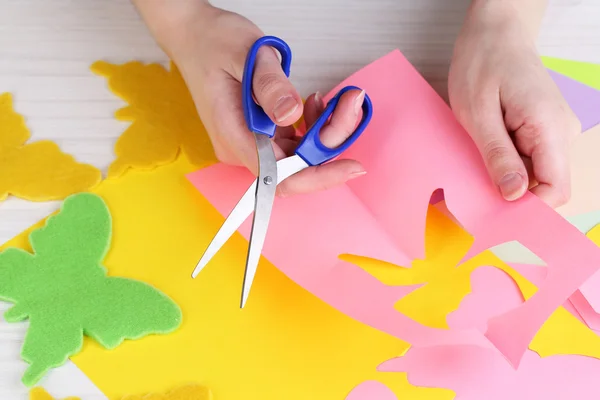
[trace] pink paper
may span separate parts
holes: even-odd
[[[398,400],[397,396],[385,385],[377,381],[365,381],[352,390],[352,392],[347,396],[345,400]]]
[[[337,309],[358,320],[419,346],[458,342],[486,347],[490,344],[474,331],[452,331],[428,328],[393,310],[393,299],[398,299],[408,291],[387,287],[355,266],[336,261],[339,254],[348,253],[377,258],[398,264],[423,256],[426,210],[432,194],[438,188],[443,188],[448,209],[477,240],[465,259],[495,245],[516,240],[544,259],[550,272],[539,291],[524,304],[489,321],[486,336],[507,358],[513,365],[517,365],[532,339],[545,321],[566,299],[600,267],[600,250],[581,233],[530,193],[519,202],[509,203],[503,200],[489,179],[477,150],[446,104],[398,51],[394,51],[348,78],[329,94],[328,99],[344,85],[355,85],[366,90],[374,103],[374,114],[369,127],[344,156],[360,160],[369,172],[365,177],[351,181],[348,185],[321,193],[277,200],[263,255],[296,282]],[[216,165],[194,173],[188,177],[198,189],[223,215],[227,215],[249,184],[251,177],[238,168]],[[239,231],[248,238],[247,224]],[[221,190],[225,181],[228,190]]]
[[[533,351],[527,351],[518,370],[514,370],[496,353],[487,349],[470,346],[441,346],[425,348],[411,348],[405,356],[388,361],[379,366],[378,370],[392,372],[407,372],[410,383],[419,386],[444,388],[452,390],[457,394],[456,400],[484,400],[579,399],[600,399],[600,386],[596,383],[600,372],[600,360],[584,356],[570,355],[541,358]],[[514,307],[522,302],[522,296],[511,277],[500,270],[492,267],[482,267],[473,272],[471,280],[472,284],[472,293],[466,296],[458,310],[448,316],[448,324],[454,328],[462,328],[473,326],[485,329],[485,322],[491,315]]]

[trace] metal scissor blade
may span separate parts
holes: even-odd
[[[252,228],[250,236],[249,247],[243,284],[241,303],[240,307],[243,308],[247,300],[255,275],[267,232],[276,192],[277,182],[277,165],[271,141],[269,137],[259,134],[255,134],[259,161],[259,175],[256,182],[256,200],[254,212]]]
[[[195,278],[221,248],[237,230],[252,212],[255,206],[256,186],[257,181],[255,180],[242,197],[231,212],[209,245],[192,273],[192,277]]]

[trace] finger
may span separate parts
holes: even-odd
[[[343,184],[349,180],[363,176],[366,172],[361,164],[357,161],[344,159],[331,162],[327,164],[307,168],[297,173],[280,184],[277,189],[278,196],[283,197],[287,197],[292,195],[301,194],[324,190]]]
[[[525,166],[506,129],[498,99],[485,104],[480,103],[481,109],[470,114],[471,121],[466,126],[470,134],[483,158],[489,174],[494,183],[498,186],[500,192],[505,199],[511,201],[521,198],[528,189],[528,176]]]
[[[566,203],[570,197],[571,181],[568,150],[565,146],[561,146],[558,141],[546,141],[540,143],[533,151],[532,155],[533,169],[538,185],[531,189],[532,193],[539,197],[553,208],[558,207]]]
[[[283,71],[275,50],[269,47],[261,47],[257,54],[256,63],[253,78],[253,93],[258,103],[269,117],[278,125],[285,126],[291,125],[297,121],[302,115],[303,109],[302,99]]]
[[[321,129],[320,136],[321,142],[326,146],[330,148],[334,148],[342,144],[353,132],[358,122],[362,106],[365,96],[365,91],[351,90],[342,95],[333,114],[328,124]]]
[[[277,127],[276,131],[276,135],[275,138],[287,139],[291,139],[295,137],[296,135],[296,131],[293,126],[286,126],[284,127]]]
[[[324,109],[324,105],[323,101],[322,96],[320,92],[316,92],[316,93],[308,97],[305,103],[304,108],[304,118],[306,126],[309,127],[313,125],[317,119]]]
[[[283,139],[275,139],[275,142],[281,151],[281,157],[276,153],[277,160],[293,155],[298,145],[299,141],[298,139],[287,139],[281,138]]]

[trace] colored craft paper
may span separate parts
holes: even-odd
[[[569,60],[562,59],[551,57],[542,57],[542,61],[546,67],[561,74],[565,75],[582,83],[593,88],[600,90],[600,65],[591,63]]]
[[[44,389],[40,387],[36,387],[31,390],[29,394],[29,400],[54,400],[54,398]],[[80,400],[79,398],[75,397],[69,397],[64,399],[65,400]]]
[[[174,64],[167,70],[159,64],[144,64],[137,62],[131,62],[121,65],[114,65],[99,60],[90,67],[94,73],[106,77],[110,88],[116,94],[129,104],[116,112],[116,119],[133,122],[118,140],[115,146],[116,160],[110,165],[108,177],[118,177],[131,167],[148,170],[174,161],[180,151],[197,167],[203,166],[209,160],[214,160],[214,154],[204,127],[198,116],[194,103],[185,83]]]
[[[388,387],[381,383],[377,381],[367,381],[362,383],[352,390],[352,392],[347,396],[345,400],[398,400],[398,398]]]
[[[46,201],[62,199],[71,194],[89,189],[96,185],[101,179],[101,172],[92,166],[76,162],[73,157],[62,152],[56,144],[50,141],[39,141],[31,143],[26,143],[31,136],[25,124],[24,118],[13,110],[12,98],[9,93],[0,94],[0,201],[4,200],[10,194],[30,201]]]
[[[176,389],[165,394],[151,394],[142,396],[138,395],[125,396],[122,400],[212,400],[213,398],[210,390],[206,387],[199,385],[188,385]]]
[[[537,332],[551,314],[582,284],[600,268],[600,250],[581,233],[530,192],[518,202],[505,202],[489,178],[476,148],[447,105],[398,51],[394,51],[351,76],[332,91],[329,98],[344,85],[355,85],[366,90],[374,103],[374,115],[368,128],[343,157],[359,160],[369,172],[366,176],[327,192],[276,201],[263,255],[296,282],[329,304],[358,320],[398,337],[416,346],[463,343],[485,347],[490,345],[473,331],[444,330],[428,328],[393,309],[392,304],[402,296],[392,292],[395,288],[384,285],[346,263],[335,261],[340,254],[351,253],[407,266],[390,257],[376,257],[374,253],[393,255],[394,249],[407,261],[423,257],[426,212],[432,193],[442,187],[449,210],[475,238],[465,260],[501,243],[517,240],[543,259],[551,272],[537,292],[520,306],[490,321],[485,336],[516,367]],[[243,169],[218,164],[193,173],[189,178],[204,196],[226,217],[253,178]],[[250,220],[239,230],[247,239]],[[228,191],[222,190],[222,182],[228,182]],[[354,224],[369,219],[369,223]]]
[[[584,84],[574,79],[568,77],[557,72],[550,70],[549,73],[559,88],[563,96],[580,121],[582,126],[582,131],[584,132],[600,123],[600,91]]]
[[[600,293],[600,274],[597,273],[583,285],[581,287],[575,297],[571,299],[571,301],[582,317],[591,328],[596,330],[600,330]],[[588,232],[588,237],[596,243],[600,243],[600,225]]]
[[[111,218],[107,207],[100,197],[94,194],[84,193],[67,197],[58,215],[49,218],[45,226],[32,232],[29,239],[34,254],[18,248],[8,248],[0,253],[0,299],[15,304],[3,315],[8,323],[29,320],[29,326],[21,354],[23,359],[30,364],[23,377],[23,383],[28,386],[35,384],[50,369],[63,364],[68,357],[80,351],[84,334],[111,350],[127,339],[137,339],[151,334],[172,332],[181,324],[181,311],[169,298],[145,283],[124,278],[108,277],[101,263],[108,250],[111,233]]]
[[[382,371],[408,372],[409,381],[416,385],[427,387],[443,387],[451,389],[456,392],[456,400],[496,400],[513,399],[517,400],[542,399],[597,399],[600,394],[600,388],[597,384],[596,378],[600,372],[600,360],[594,358],[570,355],[558,355],[542,359],[532,351],[527,351],[518,370],[511,369],[499,355],[490,350],[471,346],[442,346],[426,348],[412,348],[402,357],[385,362],[378,369]],[[473,293],[467,296],[458,310],[449,317],[448,323],[458,327],[475,326],[482,329],[491,315],[513,308],[523,300],[513,280],[503,272],[494,268],[480,268],[472,274]]]
[[[114,350],[106,350],[92,340],[84,339],[84,349],[71,359],[109,399],[120,400],[124,394],[165,393],[185,382],[197,382],[209,388],[216,400],[271,400],[342,399],[358,384],[367,380],[379,380],[400,396],[418,400],[452,400],[453,394],[449,390],[414,388],[401,375],[377,373],[376,366],[382,361],[403,353],[408,348],[406,343],[356,321],[333,309],[293,283],[266,260],[262,260],[254,285],[252,299],[242,311],[238,308],[247,244],[239,234],[227,244],[217,263],[207,267],[203,274],[208,279],[191,279],[190,274],[202,252],[202,243],[208,243],[223,219],[183,176],[196,169],[182,156],[176,162],[149,172],[132,170],[119,179],[103,181],[95,190],[109,206],[114,222],[111,249],[104,262],[110,275],[142,280],[169,296],[181,307],[184,318],[181,328],[169,335],[153,335],[137,341],[126,341]],[[27,236],[23,233],[6,245],[27,247]]]

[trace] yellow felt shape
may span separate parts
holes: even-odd
[[[446,316],[457,309],[461,301],[470,291],[470,274],[477,268],[483,266],[494,266],[504,271],[514,279],[526,299],[530,297],[536,292],[536,287],[530,282],[488,250],[457,266],[472,244],[473,238],[440,210],[430,206],[427,218],[426,243],[426,256],[424,260],[416,260],[410,268],[402,268],[375,260],[354,256],[343,256],[346,260],[354,263],[388,285],[408,285],[424,283],[425,285],[396,302],[396,309],[425,325],[447,329]],[[579,354],[600,358],[600,337],[566,310],[561,307],[550,317],[531,343],[530,348],[538,353],[542,357],[561,354]],[[600,236],[590,238],[600,245]]]
[[[199,385],[189,385],[181,387],[165,394],[151,394],[143,396],[137,395],[126,396],[121,400],[212,400],[213,398],[210,390],[206,387]]]
[[[215,161],[214,153],[205,129],[197,113],[193,100],[181,75],[173,63],[168,71],[158,63],[145,65],[139,62],[131,62],[121,65],[115,65],[100,60],[92,65],[92,71],[107,78],[110,89],[118,96],[127,102],[128,106],[116,111],[117,120],[132,122],[115,144],[116,159],[109,168],[108,178],[121,176],[127,169],[132,168],[148,170],[173,162],[181,150],[193,166],[199,167]]]
[[[0,94],[0,201],[6,199],[8,195],[13,195],[23,199],[34,201],[46,201],[62,199],[72,194],[90,189],[99,183],[101,179],[101,172],[93,166],[76,162],[73,157],[62,152],[56,144],[50,141],[40,141],[26,144],[30,136],[23,117],[14,111],[10,93]]]
[[[238,304],[248,243],[237,233],[203,272],[202,278],[192,279],[191,273],[205,247],[221,225],[223,218],[183,176],[197,169],[183,156],[175,162],[149,172],[131,170],[119,179],[103,181],[94,191],[101,196],[111,211],[114,221],[112,246],[104,261],[109,275],[142,280],[164,293],[182,308],[183,322],[179,330],[169,335],[148,337],[141,340],[125,342],[116,349],[108,351],[90,340],[85,340],[84,349],[71,360],[111,399],[118,400],[127,394],[165,393],[184,382],[196,382],[206,386],[217,400],[317,400],[344,399],[352,389],[365,380],[378,380],[394,390],[399,398],[445,400],[454,399],[454,393],[444,389],[417,388],[407,382],[405,375],[377,372],[376,368],[381,362],[402,354],[408,348],[408,344],[356,321],[327,305],[296,285],[265,259],[261,260],[253,289],[253,301],[241,311]],[[28,248],[26,233],[13,239],[9,245]]]
[[[29,396],[29,400],[55,400],[46,390],[40,387],[35,387],[30,391]],[[81,400],[77,397],[70,397],[63,399],[66,400]]]

